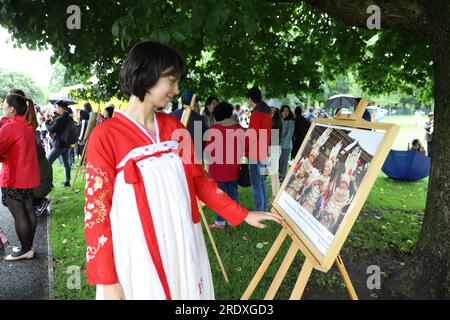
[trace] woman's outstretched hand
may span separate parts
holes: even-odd
[[[268,212],[255,211],[251,211],[248,215],[245,220],[249,225],[262,229],[266,227],[266,225],[259,222],[266,220],[271,220],[276,222],[280,224],[283,220],[283,218],[278,215]]]

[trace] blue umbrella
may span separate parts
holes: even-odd
[[[391,150],[388,155],[383,165],[382,170],[387,176],[393,179],[397,180],[414,181],[422,179],[429,176],[430,167],[430,163],[431,159],[428,157],[415,150],[401,151]]]

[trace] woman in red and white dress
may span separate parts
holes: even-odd
[[[97,126],[90,137],[87,152],[85,224],[87,273],[88,283],[97,285],[97,299],[215,299],[210,268],[197,205],[197,197],[213,210],[218,212],[232,224],[237,225],[244,221],[253,226],[262,228],[260,221],[269,220],[280,222],[281,218],[274,214],[263,212],[250,212],[229,198],[204,171],[200,163],[195,162],[189,134],[177,119],[156,110],[167,105],[179,93],[178,82],[185,73],[185,63],[179,54],[170,48],[157,42],[142,42],[133,47],[120,72],[120,83],[124,92],[129,98],[129,103],[123,111],[117,110],[110,120]]]

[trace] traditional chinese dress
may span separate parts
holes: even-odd
[[[314,168],[314,166],[309,162],[308,158],[302,158],[297,165],[291,178],[286,188],[286,191],[290,196],[296,200],[299,200],[305,186],[308,182],[308,180]]]
[[[320,197],[323,193],[323,192],[327,187],[329,183],[331,177],[322,175],[321,176],[313,181],[310,186],[311,186],[309,193],[303,198],[305,198],[303,202],[301,204],[308,212],[313,213],[316,209],[316,205]]]
[[[320,217],[320,221],[327,229],[332,230],[339,216],[342,212],[342,208],[347,204],[350,197],[350,193],[348,189],[342,189],[339,187],[335,189],[330,200],[326,205],[321,213]]]
[[[209,262],[201,226],[196,197],[234,225],[238,225],[246,218],[248,211],[229,198],[205,172],[200,164],[194,164],[193,150],[189,134],[177,119],[162,113],[155,113],[155,131],[153,135],[125,113],[117,110],[112,118],[98,126],[90,137],[87,151],[85,224],[87,273],[88,283],[97,285],[97,298],[103,298],[103,285],[120,283],[127,299],[214,299],[214,292]],[[183,138],[172,137],[174,132],[183,132]],[[182,150],[182,145],[189,146]]]

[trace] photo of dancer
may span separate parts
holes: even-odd
[[[319,251],[323,251],[327,248],[340,226],[362,182],[377,149],[383,138],[384,133],[380,131],[373,131],[354,128],[317,124],[313,129],[295,167],[288,177],[288,181],[279,200],[279,204],[312,242],[316,242]]]

